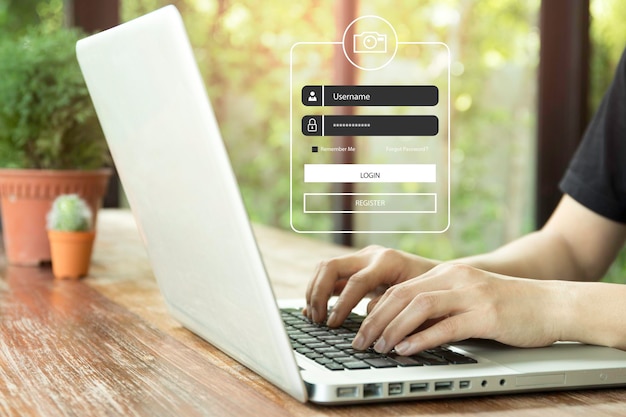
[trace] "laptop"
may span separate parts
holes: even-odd
[[[350,352],[350,340],[360,320],[354,316],[345,328],[325,337],[335,344],[329,348],[320,346],[327,328],[303,322],[295,304],[285,309],[275,300],[221,136],[180,15],[174,6],[169,6],[77,42],[78,59],[133,213],[146,246],[157,282],[171,314],[184,326],[301,402],[332,404],[405,400],[626,385],[626,351],[574,343],[557,343],[547,348],[529,349],[514,348],[487,341],[468,341],[452,344],[409,358],[396,356],[374,357],[372,352]]]

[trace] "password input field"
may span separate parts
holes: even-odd
[[[306,115],[301,119],[302,133],[306,136],[425,136],[429,137],[436,136],[439,132],[439,121],[437,116],[431,115]]]

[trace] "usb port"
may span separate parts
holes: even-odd
[[[466,389],[470,388],[470,381],[468,380],[464,380],[459,382],[459,388],[462,389]]]
[[[453,386],[453,382],[451,381],[441,381],[439,382],[435,382],[435,391],[441,391],[448,390],[452,390]]]
[[[393,395],[398,395],[402,394],[403,390],[403,384],[401,383],[390,383],[388,387],[388,393],[390,396]]]
[[[410,392],[412,393],[419,392],[423,392],[428,391],[428,383],[411,383],[409,387]]]
[[[357,387],[353,386],[354,387],[338,387],[336,393],[338,398],[348,398],[357,397]]]

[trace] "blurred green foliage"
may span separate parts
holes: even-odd
[[[449,232],[439,235],[360,236],[356,245],[378,243],[401,248],[436,258],[448,258],[490,249],[530,229],[532,216],[532,151],[534,135],[534,111],[535,71],[538,53],[537,14],[539,1],[521,2],[513,0],[421,0],[417,6],[414,1],[396,1],[392,9],[383,0],[367,0],[360,3],[359,15],[377,14],[391,21],[400,39],[419,41],[444,41],[452,50],[452,226]],[[341,39],[344,28],[335,28],[336,2],[314,0],[257,2],[253,0],[179,0],[174,3],[183,15],[246,203],[253,220],[289,229],[289,50],[294,43],[302,41],[331,41]],[[124,21],[166,4],[160,0],[124,0],[122,11]],[[308,63],[293,70],[303,72],[332,71],[332,56],[311,56]]]
[[[64,0],[0,0],[0,36],[12,35],[19,36],[31,26],[36,25],[40,26],[44,30],[53,30],[62,26],[64,22],[63,8]]]
[[[397,0],[391,8],[387,0],[361,0],[358,15],[376,14],[390,21],[401,39],[446,42],[451,49],[451,97],[452,109],[451,138],[452,202],[451,227],[446,233],[433,235],[366,235],[357,237],[357,246],[378,243],[403,249],[430,257],[445,259],[491,250],[533,229],[536,89],[539,42],[538,19],[540,0]],[[182,13],[249,212],[254,221],[289,229],[289,50],[294,43],[301,41],[339,40],[342,34],[335,26],[335,8],[338,2],[321,0],[174,0],[120,0],[125,21],[170,3],[175,4]],[[595,109],[613,75],[613,71],[626,42],[626,7],[623,0],[591,0],[592,23],[591,108]],[[332,71],[332,56],[311,56],[308,63],[295,69],[303,72]],[[63,0],[20,0],[37,6],[37,19],[54,20],[55,5]],[[626,255],[622,254],[606,279],[619,280],[626,276]],[[0,3],[0,24],[9,20],[6,6]]]
[[[591,24],[590,33],[592,45],[591,50],[592,57],[590,70],[591,96],[591,109],[596,109],[613,77],[613,73],[626,44],[626,9],[626,3],[621,0],[591,0],[590,8],[591,16]]]
[[[367,242],[399,247],[428,257],[447,259],[490,250],[532,229],[533,199],[533,152],[534,148],[536,72],[539,44],[537,24],[539,1],[520,2],[511,0],[425,0],[417,7],[405,3],[394,10],[384,9],[384,1],[364,1],[373,12],[375,8],[395,25],[403,26],[408,39],[444,41],[451,49],[451,75],[451,227],[443,234],[372,236]]]
[[[108,160],[108,150],[75,55],[75,47],[77,40],[85,36],[80,30],[63,28],[47,29],[45,25],[31,26],[20,35],[13,33],[0,37],[0,136],[0,167],[36,169],[100,169]]]
[[[249,213],[252,220],[289,229],[289,51],[296,41],[334,40],[333,2],[313,0],[297,1],[215,1],[188,0],[173,2],[182,13],[225,142]],[[122,18],[126,20],[172,2],[159,0],[127,0],[122,2]],[[300,71],[332,70],[331,57],[314,56]]]

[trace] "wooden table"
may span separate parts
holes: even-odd
[[[0,260],[0,416],[256,416],[438,416],[488,415],[493,416],[576,416],[593,417],[626,415],[626,389],[516,395],[356,406],[329,407],[301,404],[182,327],[168,315],[152,274],[145,252],[130,212],[120,210],[105,210],[99,215],[97,240],[90,277],[79,281],[54,280],[48,268],[8,267]],[[350,251],[294,234],[257,225],[255,229],[277,296],[286,298],[301,297],[309,277],[319,259]]]

